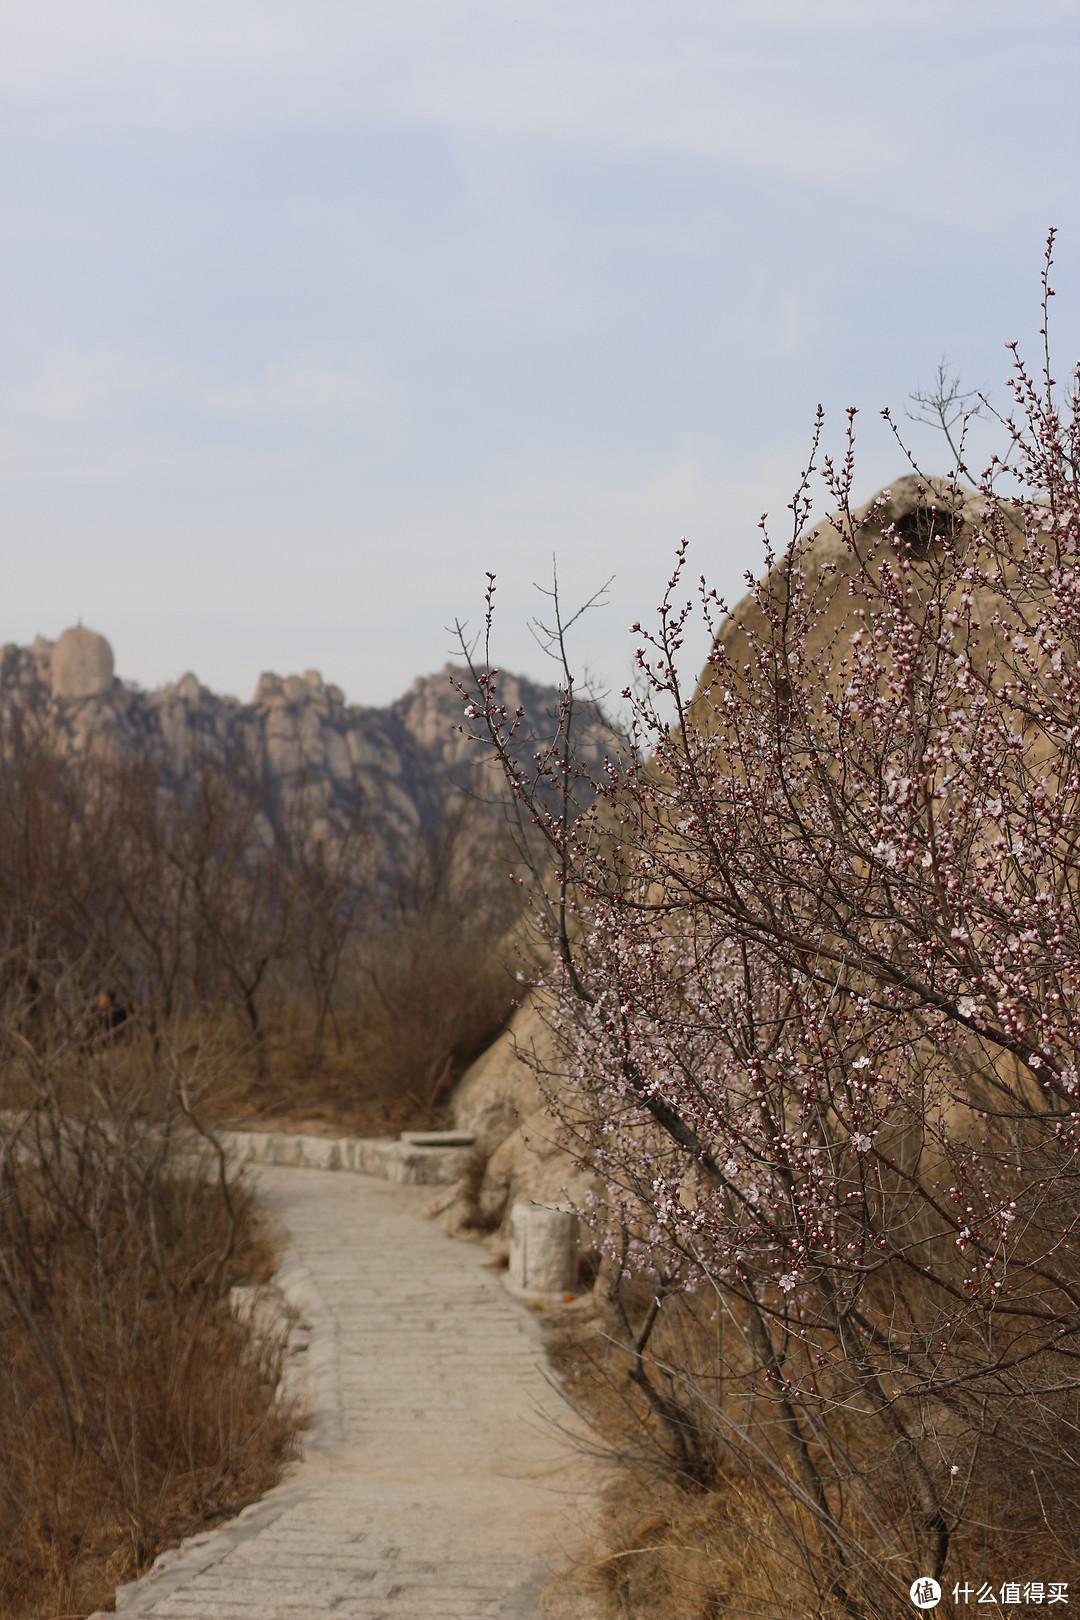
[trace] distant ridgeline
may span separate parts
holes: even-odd
[[[465,673],[448,665],[437,675],[417,678],[405,695],[384,709],[345,704],[343,692],[314,670],[285,677],[263,673],[250,703],[213,693],[188,672],[179,682],[148,692],[115,677],[112,647],[104,637],[81,625],[64,631],[54,643],[39,636],[31,648],[9,644],[0,649],[0,724],[8,740],[20,720],[62,752],[125,763],[148,758],[162,771],[165,783],[183,798],[206,767],[235,774],[237,785],[259,794],[264,833],[284,829],[300,807],[311,831],[330,837],[364,817],[372,831],[394,841],[438,824],[454,806],[467,803],[470,821],[490,825],[501,780],[481,765],[482,750],[459,731],[463,706],[450,678]],[[559,701],[558,691],[505,673],[500,678],[500,696],[512,710],[521,705],[529,719],[519,750],[526,761],[552,732]],[[603,726],[588,718],[577,744],[595,763],[614,740]]]

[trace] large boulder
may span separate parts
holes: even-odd
[[[542,1106],[534,1065],[546,1066],[551,1057],[551,1038],[535,1007],[529,1004],[519,1007],[507,1028],[467,1071],[455,1090],[451,1103],[454,1128],[472,1133],[485,1153],[491,1154],[530,1116]]]
[[[112,648],[105,637],[80,625],[65,630],[52,646],[50,663],[51,685],[54,698],[65,700],[80,700],[99,696],[111,690],[114,680],[114,660]]]
[[[536,1070],[553,1079],[556,1062],[551,1035],[537,1007],[529,1000],[517,1011],[507,1028],[462,1077],[451,1103],[455,1127],[475,1135],[479,1157],[476,1176],[461,1186],[456,1204],[443,1199],[436,1206],[445,1216],[447,1229],[464,1236],[493,1230],[495,1253],[506,1252],[511,1209],[516,1202],[572,1202],[581,1206],[599,1187],[594,1177],[580,1167],[568,1145],[565,1131],[544,1104]],[[523,936],[518,945],[535,958],[536,949]]]

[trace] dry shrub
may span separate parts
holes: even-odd
[[[363,1086],[370,1097],[403,1099],[422,1117],[432,1118],[465,1068],[493,1040],[513,1009],[517,984],[499,957],[497,944],[517,913],[519,902],[509,876],[509,856],[471,845],[465,806],[447,812],[437,826],[418,836],[403,858],[392,895],[364,943],[358,961],[356,1051]]]
[[[110,1603],[115,1585],[136,1575],[165,1547],[236,1512],[274,1484],[296,1427],[294,1413],[277,1399],[282,1346],[258,1343],[228,1313],[229,1286],[267,1277],[274,1259],[249,1194],[192,1126],[187,1081],[163,1060],[138,1083],[93,1052],[78,1053],[61,1044],[47,1059],[23,1041],[23,1064],[8,1056],[4,1102],[35,1089],[33,1105],[4,1111],[0,1127],[0,1617],[76,1615]],[[77,1106],[75,1069],[81,1069],[82,1107]],[[20,1046],[18,1032],[8,1029],[9,1051]]]
[[[611,1614],[645,1620],[709,1620],[724,1614],[766,1615],[771,1620],[801,1620],[820,1611],[808,1601],[810,1594],[770,1535],[769,1505],[751,1483],[737,1476],[709,1492],[691,1497],[674,1489],[670,1482],[625,1475],[608,1497],[603,1540],[585,1574],[588,1588],[605,1599]]]
[[[214,1097],[218,1118],[251,1117],[348,1128],[357,1134],[380,1134],[439,1122],[447,1096],[466,1068],[495,1038],[512,1012],[519,989],[500,959],[487,930],[476,925],[464,909],[435,916],[390,921],[373,934],[342,973],[341,1009],[334,1014],[334,1036],[315,1069],[303,1031],[309,1009],[301,997],[282,996],[276,1009],[265,1016],[267,1066],[260,1078],[247,1045],[234,1043],[235,1057]]]
[[[514,982],[489,948],[459,925],[452,915],[428,925],[394,930],[385,938],[369,970],[371,993],[358,1021],[357,1046],[365,1087],[373,1097],[388,1098],[396,1094],[419,1115],[433,1117],[459,1076],[498,1034],[514,1004]]]
[[[635,1620],[713,1620],[719,1616],[751,1616],[774,1620],[892,1620],[909,1610],[905,1582],[891,1595],[864,1587],[856,1574],[844,1596],[830,1590],[819,1561],[809,1550],[813,1529],[742,1470],[722,1474],[709,1492],[686,1494],[658,1474],[624,1470],[609,1493],[590,1561],[577,1573],[582,1586],[603,1600],[610,1615]],[[1021,1562],[1002,1553],[1000,1546],[958,1541],[958,1564],[941,1582],[945,1596],[937,1612],[946,1615],[963,1613],[951,1600],[953,1583],[989,1584],[997,1595],[1004,1581],[1070,1579],[1074,1568],[1071,1546],[1038,1526],[1024,1538],[1025,1556]],[[1029,1611],[1018,1606],[1001,1607],[996,1599],[978,1610],[995,1620]]]
[[[873,1414],[854,1407],[831,1416],[813,1451],[842,1540],[842,1558],[823,1548],[819,1519],[791,1490],[775,1396],[766,1378],[747,1376],[749,1359],[740,1353],[738,1325],[729,1310],[718,1324],[716,1301],[708,1292],[665,1294],[662,1280],[617,1281],[602,1275],[592,1315],[583,1315],[580,1304],[549,1318],[549,1351],[563,1375],[565,1390],[592,1433],[591,1449],[612,1471],[590,1555],[573,1577],[614,1616],[646,1620],[709,1620],[718,1615],[768,1616],[768,1620],[893,1620],[904,1608],[914,1568],[906,1544],[918,1512],[900,1448],[884,1446]],[[1029,1403],[984,1405],[979,1430],[943,1400],[932,1414],[937,1445],[966,1462],[950,1510],[957,1512],[940,1613],[953,1614],[952,1586],[1071,1579],[1080,1491],[1074,1440],[1080,1418],[1075,1393],[1047,1390],[1033,1419]],[[995,1617],[1015,1612],[994,1602],[979,1611]]]
[[[521,904],[509,874],[509,862],[471,845],[464,807],[448,807],[441,821],[398,849],[398,872],[392,885],[369,901],[340,966],[319,1064],[301,1067],[307,1046],[300,1031],[309,1015],[302,991],[285,992],[267,1023],[269,1048],[277,1044],[271,1074],[260,1090],[271,1108],[288,1098],[292,1108],[318,1109],[383,1129],[436,1123],[446,1097],[461,1074],[498,1033],[512,1011],[520,987],[502,961],[498,946]],[[293,1036],[284,1034],[291,1019]]]
[[[521,904],[505,862],[471,848],[460,808],[398,850],[399,867],[395,883],[375,895],[352,921],[352,937],[344,943],[318,1039],[313,1039],[313,986],[281,964],[267,984],[258,1058],[242,1026],[226,1018],[220,1027],[234,1045],[225,1085],[214,1090],[218,1118],[261,1117],[301,1128],[344,1126],[359,1134],[378,1134],[439,1123],[448,1094],[462,1073],[502,1029],[521,991],[498,949]]]

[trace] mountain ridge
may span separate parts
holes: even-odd
[[[387,834],[409,835],[434,825],[445,812],[448,792],[467,793],[482,804],[497,799],[501,778],[486,791],[483,751],[461,730],[462,702],[455,683],[468,679],[467,669],[448,663],[435,674],[417,677],[406,692],[384,707],[346,703],[342,689],[313,669],[283,676],[268,671],[260,675],[251,702],[210,690],[191,672],[159,688],[147,689],[117,677],[108,639],[79,624],[52,641],[39,635],[30,647],[11,643],[0,648],[0,725],[9,730],[17,714],[30,718],[58,751],[124,760],[147,755],[161,768],[167,785],[181,792],[204,764],[255,766],[270,821],[281,821],[299,801],[326,832],[352,822],[362,805]],[[523,708],[538,731],[555,729],[559,690],[504,672],[500,677],[501,696],[512,709]],[[535,731],[520,740],[523,758],[535,748]]]

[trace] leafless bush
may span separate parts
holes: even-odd
[[[416,844],[381,918],[361,946],[359,959],[357,1052],[364,1088],[377,1097],[396,1095],[410,1099],[423,1114],[432,1115],[469,1063],[490,1043],[511,1013],[519,988],[496,949],[517,908],[516,894],[504,874],[509,862],[492,863],[494,870],[478,870],[465,845],[465,813],[459,808]]]
[[[34,1045],[11,1023],[0,1095],[0,1596],[0,1615],[78,1614],[110,1601],[113,1587],[142,1569],[165,1546],[234,1512],[273,1484],[294,1429],[293,1413],[277,1401],[281,1346],[255,1344],[227,1312],[228,1287],[238,1281],[265,1280],[274,1260],[247,1193],[194,1127],[201,1066],[143,1038],[139,1054],[72,1039],[57,1018]]]

